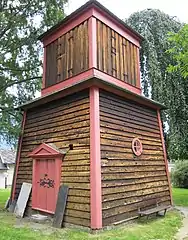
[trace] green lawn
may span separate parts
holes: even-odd
[[[172,191],[174,205],[181,206],[188,206],[188,189],[177,188],[173,188]]]
[[[1,188],[0,193],[0,209],[4,208],[5,204],[7,200],[10,195],[10,189],[2,190]]]
[[[64,228],[65,229],[57,230],[52,228],[53,233],[49,232],[50,227],[46,227],[46,229],[40,230],[31,230],[31,223],[24,225],[26,226],[21,228],[16,227],[18,224],[18,220],[11,214],[4,211],[0,210],[0,240],[20,240],[24,239],[31,240],[41,240],[39,239],[48,240],[61,240],[59,239],[68,240],[87,240],[91,239],[100,240],[157,240],[155,239],[171,240],[183,222],[179,213],[175,211],[171,211],[167,213],[165,218],[161,217],[156,219],[144,220],[138,222],[131,225],[122,226],[112,230],[106,230],[96,234],[92,234],[82,231]],[[5,190],[0,190],[0,208],[2,209],[7,198],[9,194],[9,192]]]

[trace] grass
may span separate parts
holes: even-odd
[[[127,226],[126,225],[112,230],[106,230],[96,234],[91,234],[87,232],[77,230],[69,229],[53,230],[54,232],[49,234],[49,228],[34,231],[30,228],[31,226],[15,228],[15,220],[10,213],[2,212],[0,215],[0,226],[1,240],[20,240],[24,239],[31,240],[41,240],[39,239],[48,240],[61,240],[59,239],[68,240],[104,240],[143,240],[156,239],[171,240],[181,225],[181,216],[176,212],[168,212],[165,218],[160,218],[153,220],[138,222],[138,224],[131,225]]]
[[[174,205],[181,206],[188,206],[188,189],[178,188],[174,188],[173,187],[172,192],[173,197]]]
[[[158,239],[165,240],[172,240],[177,231],[180,227],[182,223],[182,219],[179,213],[175,211],[171,211],[167,213],[165,218],[162,217],[158,218],[151,219],[147,221],[143,219],[136,223],[122,226],[115,229],[102,231],[96,234],[92,234],[85,232],[81,230],[64,228],[60,230],[55,229],[40,224],[42,227],[42,229],[36,229],[36,224],[34,229],[32,230],[33,224],[25,221],[16,219],[12,214],[6,212],[1,210],[9,194],[8,190],[0,190],[0,234],[1,232],[0,240],[20,240],[24,239],[31,240],[37,240],[41,239],[46,240],[61,240],[59,239],[68,240],[131,240],[154,240]],[[176,190],[175,195],[179,192]]]
[[[0,209],[4,208],[5,204],[7,200],[10,195],[10,189],[6,189],[4,190],[0,189]]]

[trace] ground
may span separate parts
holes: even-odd
[[[178,231],[182,224],[182,218],[181,214],[177,211],[172,211],[168,212],[165,218],[164,217],[154,218],[147,221],[143,219],[143,220],[127,225],[122,226],[112,230],[106,230],[96,234],[92,234],[80,230],[72,229],[64,229],[58,230],[50,227],[46,225],[38,224],[34,224],[28,221],[24,220],[19,220],[14,217],[2,209],[10,192],[5,190],[0,190],[0,236],[0,240],[20,240],[24,239],[31,240],[37,240],[41,239],[46,240],[57,240],[61,239],[66,240],[87,240],[91,239],[100,240],[172,240]],[[184,195],[188,195],[188,190],[180,189],[173,189],[173,193],[174,203],[183,206],[188,205],[188,198]]]
[[[176,235],[176,239],[181,240],[188,240],[188,207],[178,207],[180,206],[176,207],[180,210],[178,211],[182,211],[180,212],[183,213],[184,217],[183,219],[183,223],[182,227],[181,227]]]

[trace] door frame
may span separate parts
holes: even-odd
[[[36,174],[37,166],[36,162],[45,159],[46,161],[50,160],[54,160],[55,162],[55,175],[54,179],[56,184],[55,185],[56,198],[57,198],[59,190],[61,178],[61,168],[63,156],[66,154],[55,147],[57,146],[43,143],[42,144],[33,150],[33,151],[27,156],[32,157],[33,161],[32,178],[32,209],[34,209],[45,212],[49,213],[54,214],[55,210],[54,208],[54,211],[49,211],[45,209],[42,209],[38,206],[37,201],[36,194],[35,194],[37,190],[36,181]],[[55,197],[53,196],[48,196],[51,197]]]

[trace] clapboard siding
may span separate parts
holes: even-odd
[[[69,150],[63,160],[62,165],[62,174],[61,183],[69,186],[69,192],[66,211],[65,214],[65,222],[75,224],[86,226],[89,226],[90,222],[90,172],[89,168],[90,164],[90,151],[89,144],[90,146],[89,137],[90,130],[89,115],[89,95],[88,90],[83,92],[72,95],[33,109],[28,111],[26,121],[23,137],[21,152],[21,155],[16,184],[16,197],[17,199],[22,183],[26,182],[32,183],[32,159],[28,157],[28,154],[36,147],[43,142],[48,143],[55,143],[58,148],[64,150],[68,150],[69,148],[69,144],[73,144],[73,150]],[[28,206],[31,206],[31,197]]]
[[[138,207],[145,202],[145,207],[151,207],[147,205],[147,199],[159,199],[160,204],[170,204],[170,196],[168,183],[165,166],[162,144],[156,111],[139,105],[134,102],[129,101],[120,97],[104,91],[100,91],[100,113],[101,145],[102,199],[102,206],[103,226],[126,219],[137,216],[138,214]],[[137,137],[143,142],[143,151],[142,155],[138,157],[133,154],[131,146],[133,138]]]
[[[89,56],[88,33],[88,20],[81,24],[70,31],[63,35],[53,42],[49,44],[46,48],[46,72],[45,87],[48,87],[80,73],[88,69],[89,63]]]
[[[138,47],[133,44],[103,23],[97,19],[97,68],[102,71],[129,84],[133,85],[138,87],[139,76],[138,65],[139,64],[138,59]]]

